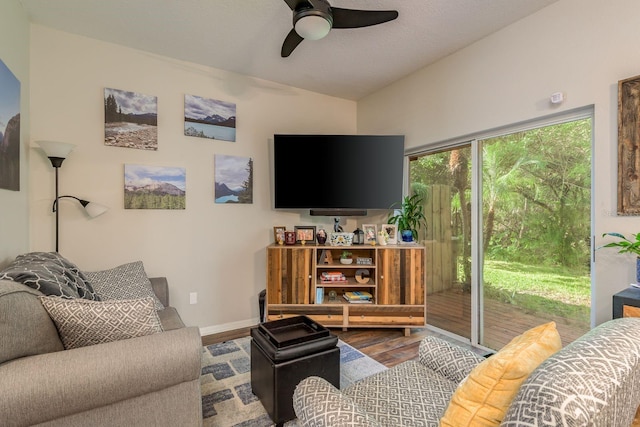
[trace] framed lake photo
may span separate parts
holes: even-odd
[[[178,167],[170,167],[148,166],[125,164],[124,171],[125,178],[124,197],[124,209],[186,209],[186,172],[184,168]]]
[[[214,193],[215,203],[224,204],[252,204],[253,200],[253,162],[252,158],[226,155],[214,155]]]
[[[105,88],[104,93],[105,135],[104,145],[147,150],[158,150],[157,123],[157,97],[117,89]]]
[[[190,95],[185,95],[184,102],[184,134],[187,136],[236,142],[236,105],[233,103]]]

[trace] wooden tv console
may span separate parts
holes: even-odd
[[[284,245],[272,244],[267,249],[267,282],[265,302],[267,320],[275,320],[293,316],[305,315],[326,327],[339,327],[345,330],[350,327],[383,327],[404,328],[405,335],[409,335],[411,328],[426,326],[425,247],[417,244],[407,245],[363,245],[341,246],[307,245]],[[353,303],[345,301],[343,294],[349,291],[366,291],[373,296],[371,303]],[[339,262],[340,254],[346,250],[353,254],[353,263],[345,266]],[[323,272],[343,274],[343,281],[327,281],[322,279]]]

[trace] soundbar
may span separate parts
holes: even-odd
[[[310,209],[310,216],[331,216],[335,217],[348,216],[367,216],[367,210],[347,209]]]

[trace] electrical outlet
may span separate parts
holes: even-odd
[[[191,292],[189,296],[190,296],[190,304],[197,304],[197,293],[195,292]]]

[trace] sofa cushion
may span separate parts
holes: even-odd
[[[0,364],[13,360],[18,358],[64,350],[63,345],[59,337],[55,326],[38,299],[42,294],[22,284],[6,280],[0,280]]]
[[[608,321],[591,330],[546,360],[531,374],[520,388],[504,418],[503,425],[509,427],[543,425],[584,426],[631,426],[637,407],[640,401],[640,317],[625,317]]]
[[[374,374],[354,383],[343,390],[344,394],[352,399],[356,405],[378,421],[382,426],[423,426],[430,425],[424,420],[437,420],[445,410],[452,395],[456,389],[457,383],[440,374],[435,372],[416,360],[409,360],[396,365],[392,368]]]
[[[74,264],[55,252],[32,252],[16,256],[15,260],[0,272],[0,279],[10,280],[21,283],[41,292],[45,295],[53,295],[71,298],[81,298],[89,300],[99,300],[85,274]]]
[[[55,324],[65,349],[81,347],[153,334],[162,331],[161,323],[156,312],[152,298],[110,301],[91,301],[80,299],[70,300],[59,297],[41,296],[40,300]]]
[[[499,426],[507,410],[520,387],[531,373],[546,359],[562,348],[561,340],[554,322],[549,322],[529,330],[511,340],[507,345],[473,369],[468,376],[457,388],[441,420],[440,426],[453,427],[478,425],[487,426]]]
[[[144,269],[142,261],[136,261],[105,270],[85,273],[93,288],[101,300],[105,301],[142,298],[149,297],[153,298],[156,309],[160,310],[164,309],[164,306],[153,291],[151,283]]]

